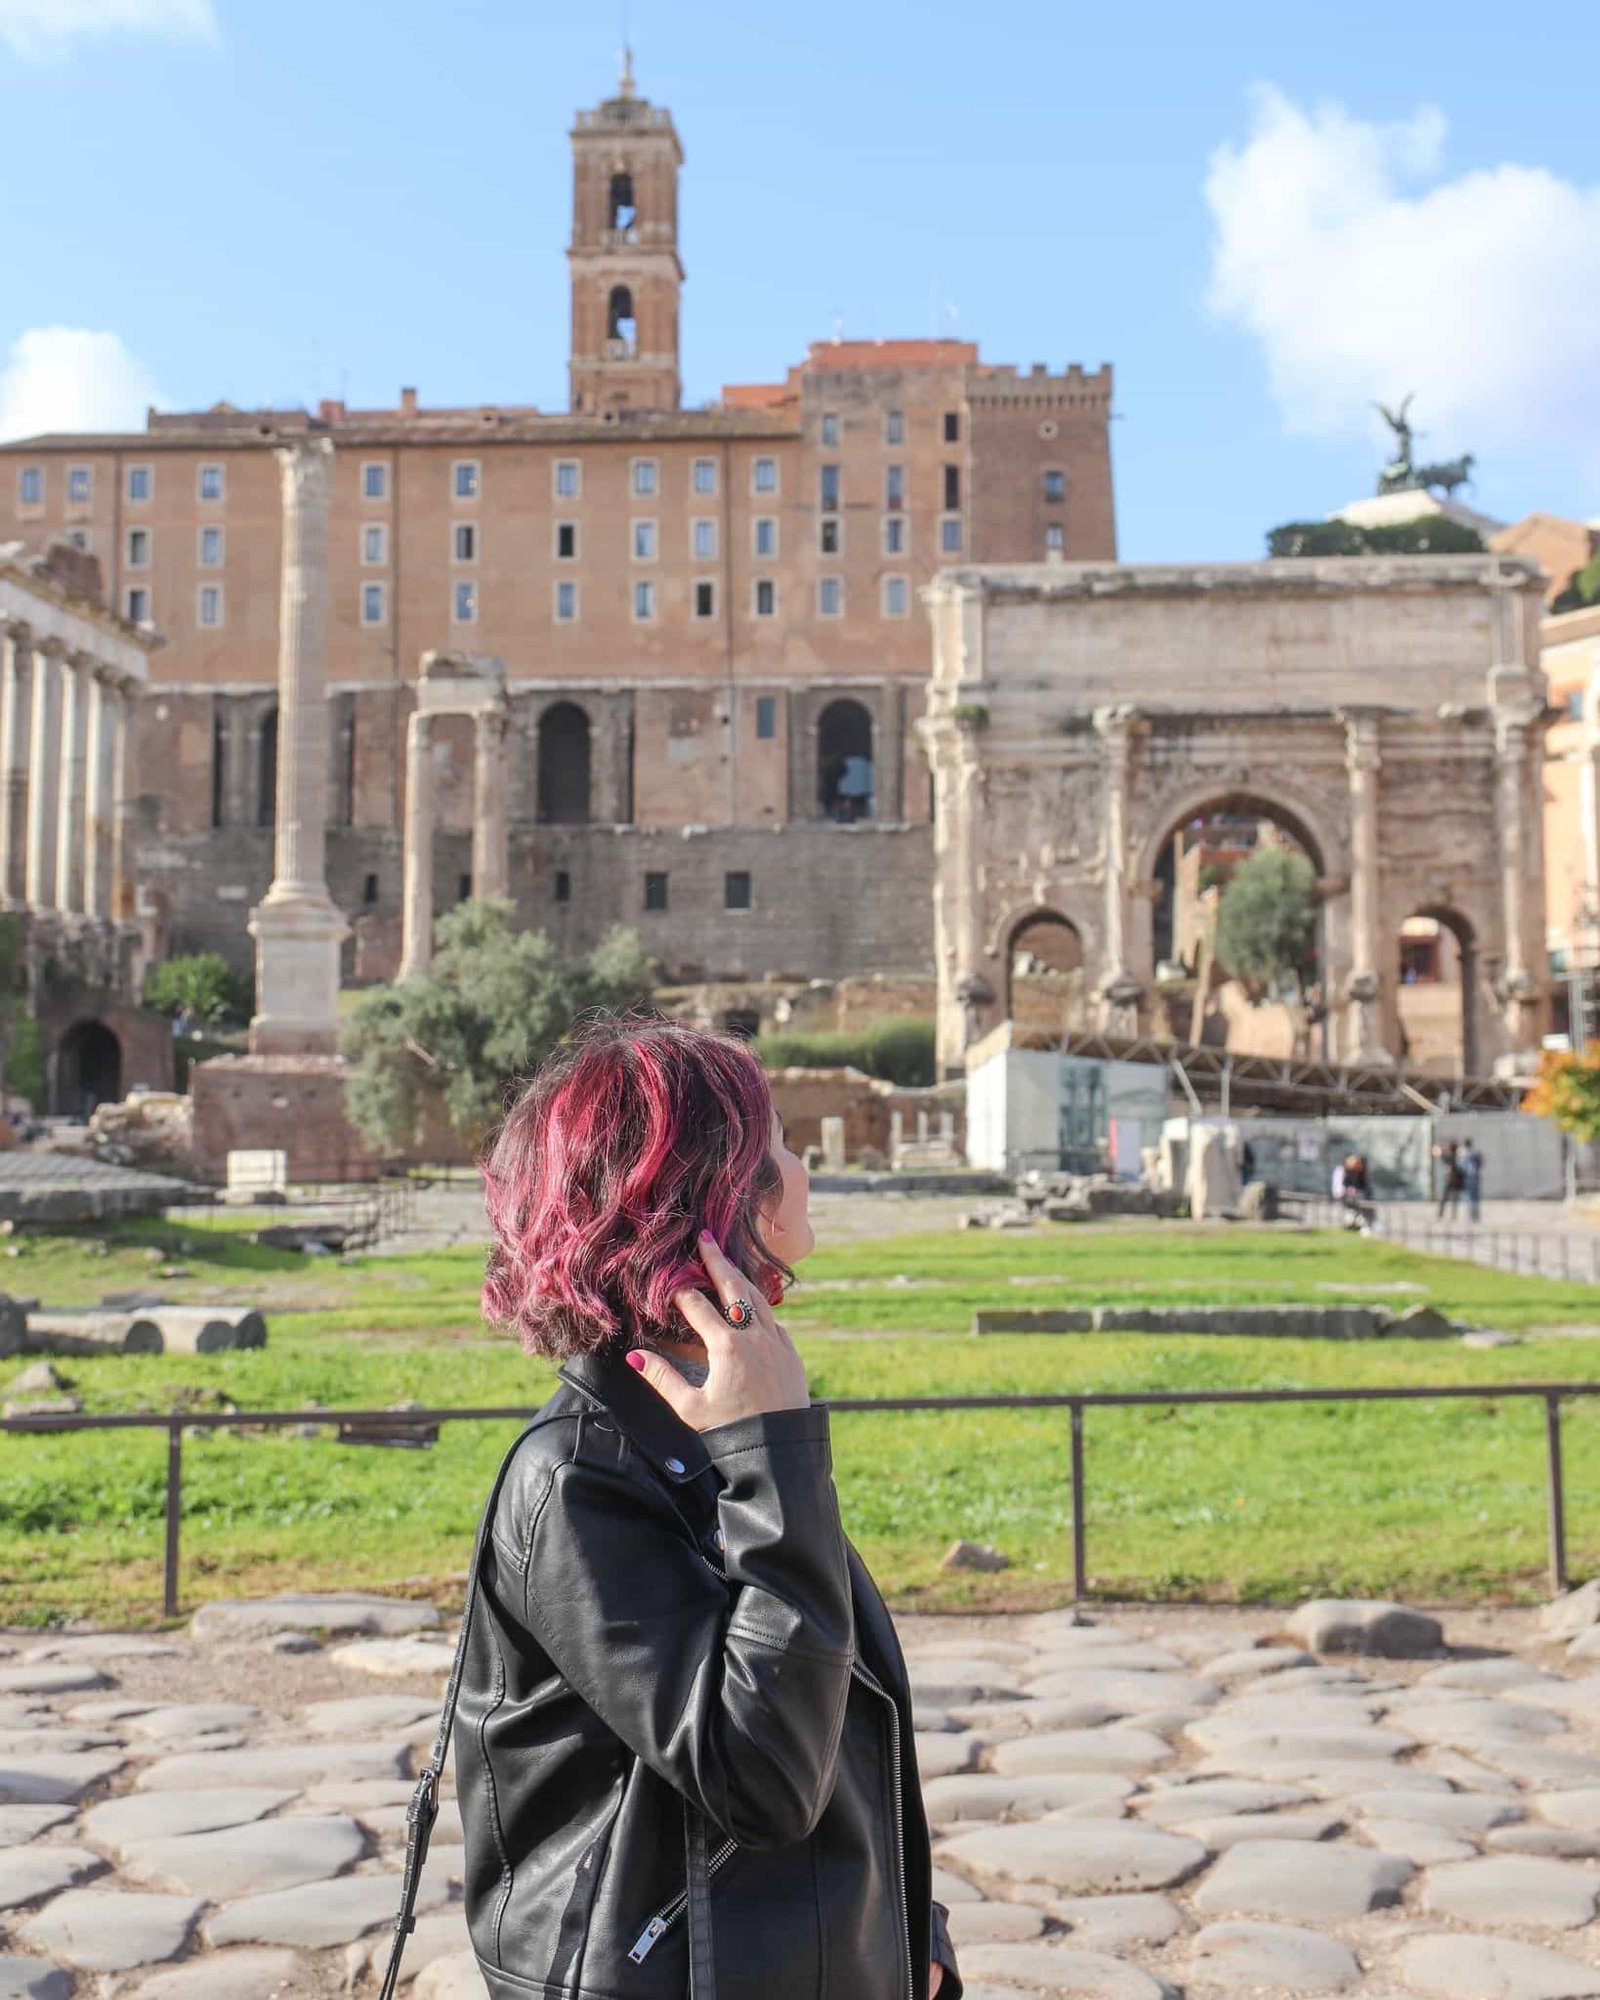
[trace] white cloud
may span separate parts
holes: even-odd
[[[1446,120],[1431,106],[1393,125],[1363,122],[1336,105],[1305,112],[1273,88],[1258,90],[1249,138],[1212,156],[1205,191],[1215,227],[1208,303],[1216,314],[1258,337],[1286,429],[1303,433],[1372,428],[1371,400],[1393,403],[1415,390],[1429,458],[1475,450],[1586,452],[1600,442],[1600,313],[1600,187],[1577,187],[1542,169],[1509,164],[1447,178],[1443,166]]]
[[[0,371],[0,441],[52,431],[84,431],[143,428],[148,407],[160,399],[153,379],[115,333],[57,326],[29,329],[14,342]]]
[[[75,40],[120,32],[213,43],[219,35],[213,0],[0,0],[0,40],[25,60],[43,60],[62,53]]]

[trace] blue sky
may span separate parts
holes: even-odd
[[[1006,0],[980,12],[947,0],[774,8],[699,0],[631,0],[640,90],[672,108],[688,151],[683,210],[686,399],[708,399],[723,381],[777,377],[812,338],[959,332],[997,361],[1116,364],[1114,445],[1122,552],[1130,560],[1254,558],[1273,522],[1324,513],[1369,488],[1385,439],[1365,401],[1414,391],[1427,456],[1478,453],[1477,506],[1508,520],[1532,509],[1600,515],[1600,171],[1591,141],[1600,26],[1580,9],[1536,37],[1483,0],[1438,10],[1345,0],[1337,11],[1251,5],[1064,8]],[[323,0],[0,0],[0,85],[12,178],[0,299],[0,420],[14,432],[44,410],[137,411],[151,389],[170,407],[316,399],[391,404],[403,382],[429,402],[564,401],[569,114],[612,88],[621,6],[550,7],[541,0]],[[78,329],[109,340],[50,343],[46,329]]]

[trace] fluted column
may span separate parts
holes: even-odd
[[[328,756],[327,662],[328,632],[327,531],[334,446],[325,438],[306,438],[279,449],[283,532],[279,621],[278,753],[273,884],[248,925],[257,947],[257,1012],[251,1024],[251,1050],[258,1054],[324,1054],[336,1049],[338,1032],[339,948],[349,930],[328,894],[324,871]]]
[[[137,803],[133,774],[133,704],[140,692],[137,681],[112,685],[108,690],[111,784],[111,821],[109,915],[118,922],[134,920],[136,913],[134,874],[134,818]]]
[[[1594,954],[1600,945],[1600,656],[1596,657],[1584,694],[1584,726],[1580,770],[1580,802],[1583,849],[1583,871],[1579,927],[1586,954]]]
[[[1094,724],[1103,744],[1105,783],[1105,850],[1101,995],[1104,1027],[1111,1034],[1132,1036],[1138,1033],[1138,1008],[1144,989],[1128,967],[1128,929],[1129,858],[1127,836],[1129,786],[1134,742],[1138,724],[1135,711],[1126,704],[1095,711]]]
[[[84,655],[72,654],[63,664],[60,736],[60,774],[57,805],[56,876],[56,907],[65,912],[78,913],[84,909],[85,856],[86,750],[88,695],[94,664]]]
[[[1530,880],[1530,834],[1527,805],[1531,727],[1543,704],[1526,700],[1495,709],[1495,801],[1500,863],[1503,953],[1501,978],[1506,1044],[1511,1052],[1527,1051],[1533,1045],[1538,987],[1528,961],[1524,920],[1535,901]]]
[[[431,756],[432,716],[420,708],[412,713],[408,723],[403,857],[401,979],[425,971],[432,956],[434,807]],[[476,868],[477,830],[474,826],[474,860]]]
[[[1378,810],[1381,755],[1378,715],[1362,710],[1345,715],[1347,776],[1351,821],[1351,970],[1345,986],[1348,1011],[1346,1060],[1359,1063],[1387,1062],[1393,1059],[1384,1046],[1380,1025],[1382,979],[1380,843]]]
[[[29,782],[27,851],[25,873],[25,901],[31,909],[44,910],[56,907],[56,817],[60,770],[59,722],[63,646],[57,640],[45,640],[35,654],[34,688],[29,731]]]
[[[86,798],[83,870],[83,908],[92,919],[103,920],[111,915],[111,852],[113,836],[114,751],[110,724],[115,691],[103,677],[96,675],[90,684],[88,708]]]
[[[506,797],[508,712],[502,707],[480,709],[475,716],[474,796],[472,860],[472,892],[475,897],[503,898],[509,894],[509,863]]]
[[[25,900],[25,871],[29,785],[29,725],[34,658],[28,627],[15,625],[0,634],[0,904],[9,909],[21,908]]]

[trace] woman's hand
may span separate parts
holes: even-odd
[[[707,1232],[702,1232],[697,1246],[723,1309],[697,1289],[685,1288],[673,1297],[679,1312],[704,1343],[709,1374],[703,1386],[689,1385],[664,1357],[647,1350],[631,1349],[626,1358],[688,1426],[700,1432],[741,1418],[776,1410],[807,1407],[809,1399],[803,1364],[787,1334],[756,1287],[728,1259]],[[750,1317],[738,1327],[730,1325],[724,1310],[736,1300],[744,1301]]]
[[[928,2000],[936,2000],[943,1980],[943,1965],[937,1961],[931,1963]]]

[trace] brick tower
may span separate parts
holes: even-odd
[[[574,221],[569,256],[572,307],[570,369],[571,408],[576,412],[675,410],[680,402],[679,321],[683,271],[677,251],[678,179],[684,156],[670,114],[636,95],[629,51],[617,93],[594,110],[579,112],[571,136],[574,160]]]

